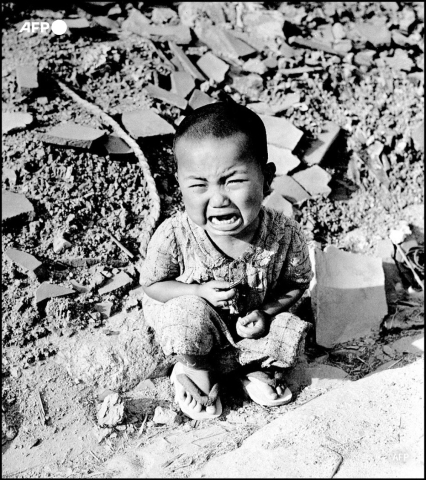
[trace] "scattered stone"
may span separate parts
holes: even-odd
[[[271,162],[275,164],[276,168],[276,176],[285,175],[295,169],[300,164],[300,160],[287,149],[278,147],[274,145],[269,144],[267,145],[268,151],[268,163]]]
[[[278,102],[271,105],[274,114],[280,113],[288,109],[292,106],[296,104],[300,103],[300,94],[301,93],[297,92],[295,93],[291,93],[287,95],[282,99]]]
[[[16,225],[16,222],[22,222],[29,221],[33,220],[34,216],[34,209],[30,201],[23,195],[12,192],[6,190],[2,190],[2,223],[11,223],[13,220],[13,224]]]
[[[393,57],[387,56],[384,59],[385,63],[389,65],[392,68],[396,70],[400,70],[404,71],[409,72],[413,69],[414,63],[408,55],[406,51],[399,48],[396,48]]]
[[[215,103],[216,101],[203,92],[197,89],[195,89],[192,94],[190,98],[188,103],[190,107],[194,110],[203,106],[211,103]]]
[[[281,195],[293,204],[300,203],[310,198],[311,198],[310,194],[298,183],[291,177],[284,175],[280,175],[282,176],[275,177],[272,183],[271,188],[275,191]]]
[[[424,151],[424,122],[422,122],[419,126],[413,129],[411,136],[414,142],[414,144],[419,151]]]
[[[113,303],[109,301],[103,301],[103,302],[95,304],[95,310],[100,313],[102,318],[105,319],[109,318],[111,314],[111,310],[113,305]]]
[[[266,72],[268,68],[265,64],[264,62],[257,58],[251,58],[244,63],[242,67],[244,71],[246,71],[257,74],[262,75]]]
[[[284,118],[273,117],[271,116],[260,115],[261,118],[265,126],[267,135],[268,143],[293,151],[296,146],[303,135],[303,132],[297,128],[290,122]]]
[[[178,22],[179,20],[178,16],[176,12],[170,8],[159,7],[155,7],[152,11],[151,20],[154,23],[159,24],[175,22]]]
[[[176,94],[183,98],[185,98],[194,90],[195,86],[195,82],[192,76],[187,72],[178,71],[171,74],[171,91]]]
[[[30,275],[34,277],[42,270],[42,264],[37,258],[30,254],[19,250],[14,248],[8,248],[5,252],[5,256],[14,263],[26,271]]]
[[[271,116],[273,116],[275,113],[271,105],[265,102],[258,102],[254,103],[250,103],[245,106],[249,108],[256,113],[260,115]]]
[[[277,211],[282,212],[289,217],[293,217],[293,209],[292,204],[288,201],[281,195],[274,190],[263,202],[264,206],[271,208]]]
[[[187,107],[188,102],[183,98],[176,94],[168,91],[152,84],[147,84],[146,89],[147,93],[152,97],[160,100],[164,102],[175,106],[183,110]]]
[[[232,87],[241,94],[248,97],[253,100],[257,100],[260,96],[262,92],[264,87],[263,83],[263,79],[259,74],[239,75],[232,74],[230,75],[233,80]]]
[[[218,83],[223,82],[227,73],[229,69],[229,65],[210,52],[208,52],[197,61],[197,65],[200,69],[208,78],[213,80]]]
[[[348,39],[345,39],[334,43],[333,47],[334,51],[338,54],[342,54],[344,55],[348,53],[352,50],[353,46],[353,45],[352,41]]]
[[[24,65],[19,65],[16,69],[16,76],[18,87],[19,92],[23,94],[27,94],[32,92],[39,87],[38,78],[38,70],[37,65],[26,64]]]
[[[360,22],[356,22],[356,28],[360,35],[376,47],[386,46],[390,46],[391,38],[391,34],[389,30],[385,24],[380,21],[372,22],[374,21],[364,22],[358,21]]]
[[[305,149],[303,155],[302,159],[306,164],[311,165],[317,165],[321,163],[331,146],[336,140],[338,136],[340,131],[340,127],[333,122],[329,121],[325,123],[321,133],[318,136],[318,138],[310,143],[307,149]]]
[[[168,42],[169,47],[172,52],[177,58],[182,65],[184,69],[196,79],[201,81],[205,81],[205,77],[194,65],[186,55],[181,48],[177,46],[174,42]]]
[[[110,30],[115,30],[119,28],[119,23],[105,16],[97,16],[92,19],[99,25]]]
[[[87,286],[85,286],[72,279],[71,278],[70,282],[73,288],[80,293],[87,293],[91,291],[91,288]]]
[[[2,112],[2,134],[6,134],[14,132],[25,128],[32,123],[33,119],[32,115],[28,113],[18,112]]]
[[[92,430],[93,433],[98,441],[98,443],[101,443],[103,439],[109,436],[113,432],[112,428],[102,428],[97,425],[95,425]]]
[[[332,33],[335,41],[339,41],[345,38],[346,36],[346,34],[345,29],[341,23],[337,22],[331,26]]]
[[[104,427],[113,427],[121,423],[124,419],[124,405],[123,400],[118,393],[113,393],[106,396],[103,402],[101,407],[98,412],[97,417],[99,426]]]
[[[126,156],[132,154],[133,152],[132,148],[128,146],[126,142],[118,136],[112,135],[107,135],[104,145],[109,155],[113,157],[117,156],[118,157]]]
[[[382,349],[383,351],[388,357],[393,358],[394,358],[395,354],[395,351],[388,345],[383,345]]]
[[[262,9],[263,10],[248,11],[243,14],[244,31],[261,41],[266,45],[271,46],[271,48],[276,48],[276,39],[284,40],[284,34],[283,30],[285,17],[282,13],[278,11]]]
[[[55,253],[57,253],[61,252],[66,249],[71,247],[73,245],[62,237],[55,237],[53,241],[53,249]]]
[[[323,169],[317,165],[311,167],[296,173],[291,177],[296,181],[312,196],[323,195],[328,195],[331,191],[327,184],[331,181],[331,175]]]
[[[407,353],[414,354],[419,356],[424,354],[424,333],[414,336],[403,337],[398,340],[394,342],[390,345],[392,349],[399,353]]]
[[[79,125],[69,122],[69,123],[58,125],[54,127],[43,136],[43,141],[47,143],[62,146],[86,149],[90,149],[93,145],[96,142],[104,136],[105,132],[87,126]]]
[[[132,282],[132,278],[124,272],[120,272],[118,275],[114,275],[111,279],[108,280],[106,284],[98,290],[99,295],[103,295],[106,293],[108,293],[118,289]]]
[[[399,46],[404,47],[406,47],[412,45],[413,43],[410,38],[404,35],[398,30],[392,30],[391,33],[393,42]]]
[[[377,243],[376,248],[377,256],[383,259],[384,260],[392,260],[394,256],[395,250],[395,249],[394,245],[390,239],[383,239],[385,240],[381,240]]]
[[[60,296],[63,296],[76,293],[74,289],[69,288],[47,282],[43,282],[37,289],[35,293],[35,302],[38,303],[48,299]]]
[[[376,52],[373,50],[366,50],[359,52],[355,55],[354,59],[354,63],[360,66],[364,65],[368,67],[372,65],[373,63],[373,57],[375,56]]]
[[[130,31],[136,33],[139,31],[143,32],[145,27],[150,24],[150,20],[136,8],[133,8],[130,13],[126,20],[123,21],[121,26],[123,30]]]
[[[314,266],[315,276],[310,286],[313,312],[316,320],[316,339],[318,344],[327,348],[331,348],[336,344],[359,338],[379,329],[380,324],[387,313],[387,309],[382,262],[379,258],[344,252],[333,246],[329,246],[323,251],[317,248],[310,250],[311,261]]]
[[[68,29],[74,30],[73,29],[77,30],[82,29],[86,29],[90,27],[90,25],[89,21],[85,18],[79,18],[75,19],[66,19],[64,20],[67,25]]]
[[[122,27],[124,29],[132,32],[144,37],[152,38],[153,40],[162,42],[171,41],[175,42],[177,44],[189,44],[191,41],[191,36],[190,29],[186,26],[181,24],[177,25],[153,25],[146,23],[137,14],[133,15],[134,10],[132,10],[132,14],[123,22]]]
[[[161,135],[174,134],[175,128],[153,111],[148,109],[137,110],[123,113],[122,118],[122,123],[130,134],[136,139]]]
[[[182,419],[181,419],[180,415],[172,410],[163,408],[159,406],[155,410],[153,420],[154,423],[158,424],[175,425],[179,425]]]

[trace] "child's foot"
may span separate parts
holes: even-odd
[[[261,405],[268,406],[272,406],[283,405],[290,402],[292,398],[292,393],[283,383],[279,383],[264,371],[255,371],[242,378],[242,384],[244,389],[250,398],[255,402]]]
[[[211,374],[209,370],[200,370],[185,366],[181,363],[177,363],[174,368],[171,376],[171,380],[175,387],[175,399],[184,413],[191,418],[198,420],[208,418],[215,418],[221,415],[222,411],[222,406],[218,394],[218,385],[212,385]]]

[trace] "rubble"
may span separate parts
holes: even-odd
[[[71,247],[73,245],[68,241],[66,240],[62,237],[55,237],[53,241],[53,249],[55,253],[59,253],[64,250]]]
[[[175,128],[153,111],[148,109],[141,109],[128,112],[122,113],[122,122],[124,126],[131,135],[137,139],[142,138],[163,135],[173,134],[175,132]]]
[[[282,176],[275,177],[271,185],[271,188],[278,193],[279,193],[285,198],[293,204],[300,203],[310,198],[311,198],[310,194],[297,182],[291,177],[286,175],[280,175]]]
[[[97,141],[98,141],[105,135],[104,131],[81,125],[70,122],[69,123],[57,125],[43,135],[43,141],[47,143],[61,146],[85,149],[91,149]]]
[[[99,410],[97,415],[98,423],[100,427],[113,427],[123,422],[125,414],[124,411],[124,405],[123,400],[119,394],[120,393],[113,393],[106,396]]]
[[[158,99],[164,102],[177,107],[181,109],[181,110],[185,110],[188,103],[185,99],[178,95],[172,92],[170,92],[157,86],[149,84],[144,88],[150,96],[156,99]]]
[[[408,353],[420,356],[424,354],[424,333],[418,335],[406,337],[403,337],[388,345],[393,350],[398,353]]]
[[[22,112],[2,112],[2,135],[14,132],[25,128],[30,125],[33,121],[33,117],[31,114]]]
[[[267,196],[263,202],[263,205],[283,213],[289,217],[293,217],[293,209],[292,204],[288,201],[281,195],[274,190],[270,195]]]
[[[192,76],[188,72],[184,71],[180,71],[171,73],[171,91],[176,94],[183,98],[187,98],[192,91],[194,90],[195,86],[195,82]]]
[[[126,157],[134,152],[131,147],[129,147],[125,141],[119,137],[114,135],[108,135],[105,140],[104,146],[108,153],[110,155],[114,158],[119,158]]]
[[[282,148],[286,148],[292,152],[299,142],[303,135],[303,132],[297,128],[285,118],[273,117],[272,116],[260,115],[261,118],[265,125],[268,143]]]
[[[281,148],[271,144],[268,144],[268,162],[274,163],[276,167],[276,176],[285,175],[293,170],[301,164],[300,160],[296,156],[291,153],[291,151],[285,148]]]
[[[322,195],[328,195],[331,191],[330,187],[327,186],[331,179],[331,175],[329,174],[323,169],[317,165],[315,165],[304,170],[297,172],[291,177],[300,184],[311,196]]]
[[[203,106],[211,103],[215,103],[215,100],[213,99],[203,92],[197,89],[195,89],[192,94],[189,100],[188,105],[194,110]]]
[[[333,122],[329,121],[324,124],[322,131],[315,140],[314,140],[309,144],[308,148],[305,148],[303,153],[302,160],[308,165],[319,165],[322,161],[326,155],[331,146],[336,140],[340,132],[340,127]]]
[[[86,29],[90,27],[90,22],[85,18],[68,18],[64,20],[66,24],[69,30],[82,30]]]
[[[229,65],[228,65],[223,61],[210,52],[206,52],[197,62],[197,65],[202,72],[210,79],[214,80],[215,82],[220,83],[224,81],[226,74],[229,69]]]
[[[424,151],[424,122],[423,122],[415,128],[413,130],[411,135],[414,142],[414,144],[419,151]]]
[[[25,64],[23,65],[19,65],[16,69],[16,78],[18,86],[19,91],[23,94],[27,94],[31,93],[36,90],[39,86],[38,79],[38,70],[37,65],[31,64]]]
[[[363,37],[375,47],[389,46],[391,41],[391,33],[384,23],[377,19],[376,21],[361,22],[361,21],[356,22],[356,28],[359,34]]]
[[[133,281],[131,277],[122,271],[118,275],[114,275],[111,279],[109,279],[105,285],[99,289],[98,293],[101,295],[111,292],[127,285]]]
[[[92,18],[97,24],[107,29],[111,30],[115,30],[119,28],[119,23],[107,17],[103,16],[96,16]]]
[[[113,304],[113,303],[109,301],[105,301],[100,303],[95,304],[95,310],[100,313],[102,318],[105,319],[110,317]]]
[[[243,14],[243,21],[245,30],[248,34],[262,42],[266,46],[272,48],[276,47],[275,39],[284,39],[284,35],[283,30],[285,18],[283,14],[279,11],[267,10],[260,10],[248,11]]]
[[[179,425],[181,422],[181,418],[179,414],[172,410],[163,408],[159,406],[155,408],[153,422],[157,424],[174,425]]]
[[[34,208],[30,201],[23,195],[12,192],[6,190],[2,190],[2,224],[11,224],[16,225],[16,223],[23,223],[34,219]]]
[[[35,293],[35,303],[39,303],[47,299],[53,298],[66,295],[74,294],[75,290],[73,289],[54,284],[48,283],[50,282],[45,281],[38,287]]]
[[[14,248],[8,248],[4,253],[7,258],[27,272],[34,277],[37,277],[37,273],[42,270],[42,263],[37,258],[30,254],[19,250]]]
[[[179,61],[184,69],[191,75],[196,79],[201,81],[205,81],[205,77],[193,64],[187,56],[182,49],[173,42],[169,41],[168,44],[169,48]]]

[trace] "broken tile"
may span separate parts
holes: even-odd
[[[310,289],[316,328],[316,341],[320,345],[329,349],[336,344],[359,338],[378,331],[381,323],[387,312],[387,307],[384,284],[385,279],[381,259],[373,257],[345,252],[333,246],[328,246],[323,252],[318,248],[310,250],[311,261],[314,267],[315,276],[311,283]]]
[[[97,16],[92,19],[99,25],[105,28],[112,30],[118,29],[119,27],[119,23],[105,16]]]
[[[208,52],[197,61],[197,65],[202,72],[210,79],[213,79],[215,82],[220,83],[224,81],[226,73],[227,73],[230,67],[224,61],[220,59],[211,52]]]
[[[271,188],[275,191],[281,195],[293,204],[300,203],[307,199],[311,198],[310,194],[305,190],[292,178],[286,175],[275,177],[272,183]]]
[[[125,141],[119,137],[114,135],[108,135],[105,140],[104,146],[106,149],[109,155],[116,156],[120,156],[120,155],[124,156],[134,153],[131,147],[127,145]]]
[[[276,103],[271,104],[271,109],[273,110],[274,114],[277,114],[282,112],[286,110],[292,106],[300,102],[301,97],[299,92],[294,92],[296,93],[291,93],[287,94],[284,98],[281,99]]]
[[[216,101],[203,92],[197,89],[195,89],[192,94],[189,100],[189,106],[194,110],[203,106],[211,103],[215,103]]]
[[[168,409],[159,406],[155,408],[154,414],[153,421],[156,424],[177,425],[181,423],[181,418],[179,414],[172,410]]]
[[[265,48],[265,42],[260,39],[245,32],[243,32],[236,30],[232,30],[232,35],[237,38],[241,40],[248,45],[258,52],[263,52]]]
[[[71,278],[70,282],[73,288],[80,293],[86,293],[90,292],[91,288],[89,286],[85,286],[72,279]]]
[[[335,55],[344,56],[343,54],[335,50],[333,47],[326,43],[314,40],[304,38],[299,36],[295,36],[292,41],[292,45],[296,45],[297,46],[311,49],[316,50],[324,51]]]
[[[276,37],[284,39],[284,34],[283,30],[285,18],[281,12],[274,10],[256,10],[252,11],[246,11],[243,16],[244,31],[253,36],[272,46],[276,47]]]
[[[362,51],[357,53],[354,58],[354,63],[358,65],[362,65],[369,66],[373,63],[373,58],[376,53],[374,50],[364,50]]]
[[[255,103],[251,103],[246,105],[248,109],[249,108],[256,113],[260,115],[264,115],[273,116],[275,112],[271,106],[268,103],[264,102],[257,102]]]
[[[19,250],[14,248],[8,248],[5,252],[5,256],[11,260],[14,263],[25,270],[26,272],[31,273],[35,273],[43,265],[37,258],[30,254]]]
[[[102,301],[104,302],[96,303],[94,307],[96,311],[100,313],[102,318],[105,319],[109,318],[111,315],[111,311],[113,304],[111,301]]]
[[[292,204],[281,195],[274,190],[270,195],[267,196],[263,202],[264,206],[268,207],[280,212],[283,212],[286,216],[291,217],[293,216],[293,209]]]
[[[180,71],[176,72],[171,72],[171,91],[176,94],[183,98],[185,98],[194,90],[195,86],[195,82],[192,76],[188,72],[184,71]]]
[[[263,79],[259,74],[237,75],[231,73],[230,76],[232,79],[232,87],[236,90],[241,94],[246,96],[253,100],[257,100],[260,96],[264,88]]]
[[[168,43],[169,47],[172,52],[177,58],[182,65],[185,70],[189,73],[196,79],[202,81],[206,80],[205,76],[198,70],[187,56],[180,47],[173,42],[169,41]]]
[[[413,67],[414,67],[414,63],[408,55],[406,51],[399,48],[396,48],[393,57],[386,56],[384,60],[387,65],[396,70],[401,71],[405,71],[410,72]]]
[[[324,68],[321,66],[316,67],[302,66],[303,67],[299,67],[284,69],[280,69],[280,73],[285,76],[289,77],[290,76],[298,76],[307,73],[322,71]]]
[[[179,20],[178,16],[176,12],[170,8],[158,7],[154,7],[152,11],[151,20],[154,23],[158,24],[169,23],[172,21],[174,22]]]
[[[411,136],[417,149],[423,151],[424,149],[424,122],[423,122],[415,128],[413,130]]]
[[[323,169],[317,165],[311,167],[296,173],[291,177],[296,181],[312,196],[321,195],[327,195],[332,191],[328,186],[328,184],[331,179],[331,175]]]
[[[74,18],[72,19],[64,19],[65,22],[69,30],[70,29],[76,29],[74,30],[82,29],[86,29],[90,27],[90,23],[89,22],[86,18]]]
[[[174,93],[161,88],[157,86],[152,84],[148,84],[145,88],[147,92],[150,96],[154,98],[175,106],[183,110],[185,109],[188,103],[185,99]]]
[[[394,350],[399,353],[408,353],[420,356],[424,354],[424,333],[415,336],[411,336],[403,337],[396,341],[390,344],[390,347]]]
[[[309,165],[320,164],[323,159],[332,145],[338,137],[340,131],[340,127],[333,122],[327,121],[324,125],[321,132],[316,139],[310,142],[308,148],[304,150],[302,159],[305,163]]]
[[[395,247],[391,240],[389,239],[383,239],[385,240],[381,240],[377,243],[376,248],[377,256],[381,258],[388,261],[393,259],[395,252]]]
[[[53,249],[55,253],[58,253],[72,246],[72,244],[63,238],[61,237],[55,237],[53,241]]]
[[[267,145],[268,151],[268,162],[274,163],[276,167],[276,175],[285,175],[293,170],[300,164],[300,160],[296,156],[292,154],[290,150],[278,147],[274,145],[269,144]]]
[[[104,136],[105,132],[101,130],[95,129],[87,126],[79,125],[69,122],[69,123],[57,125],[43,135],[43,141],[47,143],[62,146],[87,149],[90,149],[94,143]]]
[[[101,295],[111,292],[125,286],[126,285],[132,282],[132,278],[124,272],[120,272],[118,275],[114,275],[111,279],[109,279],[105,285],[99,289],[98,293]]]
[[[130,112],[123,113],[122,118],[122,123],[130,134],[136,139],[140,138],[149,137],[160,135],[174,134],[175,130],[174,127],[150,109],[141,109]]]
[[[353,46],[353,45],[352,41],[348,39],[344,39],[333,44],[333,48],[336,52],[340,54],[344,54],[344,55],[348,53],[352,50]]]
[[[262,61],[258,58],[251,58],[244,63],[242,67],[244,71],[255,73],[262,75],[266,72],[268,68],[263,61]]]
[[[8,222],[13,219],[14,223],[18,220],[25,221],[32,220],[34,216],[34,210],[33,206],[27,198],[23,195],[12,192],[6,190],[2,190],[2,222]]]
[[[19,65],[16,69],[16,76],[18,87],[19,93],[26,94],[30,93],[39,87],[38,80],[38,70],[37,65],[26,64],[24,65]]]
[[[13,132],[24,128],[31,124],[33,120],[33,116],[31,114],[23,112],[2,112],[2,134],[12,133]]]
[[[334,37],[335,41],[339,41],[345,38],[346,34],[345,29],[341,23],[337,22],[333,24],[331,28],[332,29],[332,33]]]
[[[260,116],[265,126],[267,135],[268,143],[293,151],[304,133],[297,128],[290,122],[287,119],[269,116],[261,115]]]
[[[391,41],[391,34],[389,30],[386,25],[380,21],[372,22],[364,22],[358,21],[355,25],[357,30],[359,34],[376,47],[385,46],[389,46]]]
[[[396,30],[392,30],[391,33],[393,42],[399,46],[404,47],[406,47],[412,45],[413,43],[410,39],[410,38],[402,34],[400,31]]]
[[[65,287],[59,285],[53,284],[47,282],[43,282],[37,289],[35,293],[35,299],[36,303],[40,302],[47,299],[65,295],[74,294],[75,290]]]

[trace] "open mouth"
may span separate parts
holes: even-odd
[[[235,223],[239,220],[240,217],[236,214],[233,213],[231,214],[212,216],[209,217],[210,222],[214,225],[223,226],[227,225],[231,225]]]

